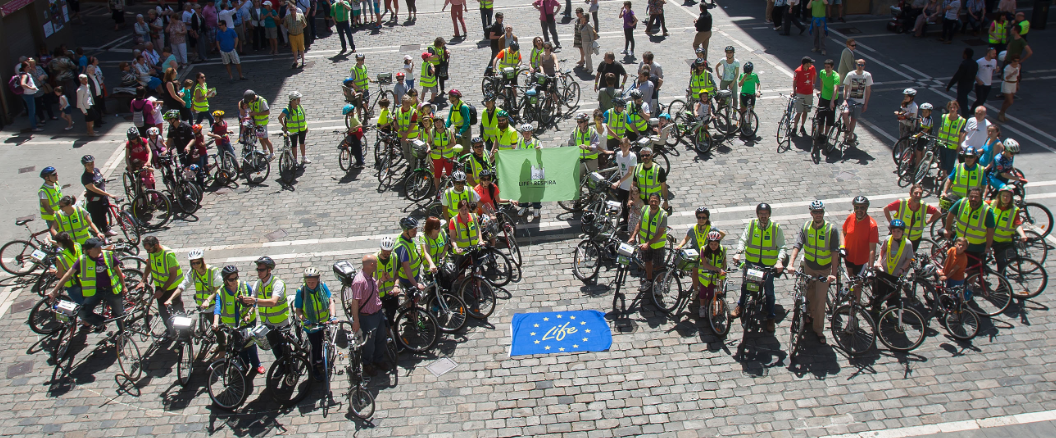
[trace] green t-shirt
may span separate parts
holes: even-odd
[[[813,18],[822,18],[826,16],[826,4],[820,0],[814,0],[811,6],[812,14]]]
[[[344,22],[348,21],[350,8],[347,3],[339,2],[334,2],[331,10],[331,14],[337,22]]]
[[[828,73],[823,69],[818,72],[821,80],[821,98],[832,101],[836,97],[838,97],[839,89],[835,86],[840,83],[840,79],[839,74],[836,70],[832,70],[831,74]],[[834,93],[832,90],[836,88]]]
[[[743,79],[743,84],[741,84],[741,94],[755,95],[756,89],[760,82],[757,74],[753,72],[754,73],[742,73],[738,80],[739,84]]]
[[[1022,57],[1022,53],[1027,45],[1027,41],[1021,38],[1019,39],[1013,39],[1009,41],[1007,45],[1006,62],[1009,62],[1013,56],[1018,56]]]

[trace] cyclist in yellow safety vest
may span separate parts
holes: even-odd
[[[76,205],[76,198],[72,196],[64,196],[59,202],[57,211],[50,231],[52,236],[56,235],[60,232],[67,232],[70,236],[77,244],[81,245],[93,235],[104,241],[106,236],[101,232],[91,220],[89,213],[82,207]]]
[[[945,234],[948,239],[952,239],[954,235],[965,238],[968,242],[967,252],[969,260],[968,265],[972,266],[981,262],[990,251],[994,240],[996,221],[993,210],[982,201],[983,189],[979,187],[974,187],[968,190],[968,196],[959,200],[951,206],[946,218]]]
[[[442,117],[433,118],[433,129],[428,132],[428,136],[429,154],[433,164],[434,187],[441,187],[441,179],[445,173],[449,176],[453,175],[454,168],[453,161],[456,155],[454,133],[453,129],[445,127],[444,121]],[[459,144],[459,150],[462,149]]]
[[[638,291],[645,292],[652,288],[654,294],[661,294],[661,290],[653,287],[653,279],[654,267],[659,267],[663,265],[665,258],[665,246],[667,242],[668,212],[660,208],[660,195],[655,193],[648,198],[648,205],[643,207],[641,211],[641,219],[630,236],[628,243],[639,243],[638,248],[641,260],[645,263],[645,276]]]
[[[355,93],[355,99],[358,103],[359,118],[365,122],[365,110],[366,106],[369,101],[369,88],[370,78],[365,63],[365,55],[357,52],[356,57],[356,64],[350,70],[349,79],[351,79],[352,88]]]
[[[472,187],[476,187],[480,180],[481,171],[489,170],[494,171],[494,163],[492,155],[486,150],[483,137],[478,136],[471,139],[471,152],[461,156],[458,160],[466,171],[468,184]]]
[[[500,87],[504,87],[509,84],[516,85],[517,78],[516,73],[520,66],[522,59],[519,49],[519,43],[513,42],[507,48],[500,51],[495,57],[492,63],[493,67],[493,73],[501,76]],[[517,107],[516,98],[516,91],[509,94],[509,102],[512,107]],[[508,73],[503,71],[505,67],[514,69]]]
[[[111,316],[116,318],[124,315],[124,297],[122,293],[126,288],[125,276],[112,252],[102,250],[102,240],[90,238],[82,246],[82,254],[59,279],[51,293],[51,297],[57,297],[65,286],[76,276],[81,288],[82,303],[78,315],[82,321],[95,327],[98,332],[104,329],[105,318],[95,313],[95,308],[104,301],[111,310]],[[123,320],[118,320],[118,328],[123,329]]]
[[[698,292],[699,307],[698,316],[702,318],[707,316],[706,309],[711,309],[713,317],[717,314],[719,305],[716,301],[714,306],[710,305],[716,292],[723,294],[722,285],[726,278],[727,270],[727,249],[721,244],[722,234],[718,230],[707,232],[707,242],[702,248],[699,254],[699,266],[694,283],[699,285]]]
[[[650,118],[650,109],[641,91],[637,89],[632,89],[629,94],[632,100],[627,107],[627,136],[632,142],[637,140],[642,135],[648,136],[648,122]]]
[[[377,265],[374,275],[378,288],[378,292],[387,320],[391,327],[399,307],[399,297],[401,290],[396,284],[400,267],[398,259],[393,253],[396,242],[391,236],[384,236],[380,243],[379,250],[375,255],[377,259]]]
[[[301,167],[312,162],[306,158],[306,136],[308,131],[304,109],[300,104],[302,95],[299,91],[294,91],[289,94],[289,103],[287,107],[282,109],[278,119],[284,133],[288,134],[291,140],[291,149],[294,163],[297,164],[297,152],[298,144],[300,145],[301,161]]]
[[[458,144],[462,145],[464,149],[468,149],[470,145],[469,141],[472,136],[471,117],[469,106],[465,104],[461,101],[462,94],[458,89],[453,89],[448,92],[448,96],[450,107],[446,123],[447,127],[453,130],[455,140]]]
[[[489,150],[494,147],[498,136],[498,118],[497,116],[498,110],[496,106],[496,97],[492,95],[487,95],[484,99],[485,110],[481,113],[480,128],[481,136]]]
[[[427,252],[422,252],[420,242],[416,241],[418,222],[416,218],[406,217],[400,220],[402,232],[396,242],[394,251],[396,255],[398,266],[397,277],[401,290],[408,291],[416,288],[420,291],[425,291],[425,284],[419,281],[419,276],[423,263],[427,265],[430,272],[436,272],[436,266]]]
[[[809,205],[811,220],[807,221],[800,230],[792,250],[788,269],[791,271],[802,248],[803,260],[800,264],[802,271],[813,278],[826,277],[826,281],[809,280],[805,293],[808,306],[808,314],[813,321],[812,328],[821,344],[825,344],[824,328],[827,293],[830,284],[834,282],[839,274],[839,233],[838,228],[825,219],[825,208],[822,201],[816,200]]]
[[[572,131],[567,145],[580,148],[580,161],[585,167],[588,174],[598,170],[598,160],[599,154],[608,154],[610,153],[600,146],[600,141],[598,133],[590,124],[590,118],[585,112],[581,112],[576,115],[576,128]]]
[[[38,190],[38,194],[41,219],[45,221],[48,227],[51,228],[53,224],[55,215],[59,208],[58,203],[62,197],[61,187],[57,183],[57,171],[53,166],[48,166],[41,171],[40,177],[45,181]]]
[[[878,279],[874,284],[874,298],[872,304],[873,311],[879,311],[880,303],[878,299],[890,295],[886,301],[887,306],[898,306],[901,292],[893,293],[892,286],[884,281],[880,281],[881,277],[893,283],[897,283],[900,276],[908,270],[913,259],[913,245],[905,236],[906,225],[900,218],[890,221],[889,228],[890,236],[882,243],[875,262],[874,267]]]
[[[414,98],[408,96],[404,96],[398,111],[396,113],[395,118],[396,128],[403,156],[409,163],[408,167],[412,169],[417,168],[417,159],[413,146],[414,141],[419,138],[420,133],[417,108],[413,105]]]
[[[66,272],[71,270],[73,265],[82,255],[81,245],[73,241],[72,237],[67,232],[59,232],[52,238],[56,245],[55,270],[55,275],[60,278],[64,276]],[[81,285],[75,280],[72,279],[61,285],[65,290],[67,296],[71,298],[76,304],[83,304],[84,299],[81,293]],[[54,291],[40,291],[48,294],[51,299],[56,299],[59,295]]]
[[[744,230],[738,241],[737,253],[734,257],[734,265],[739,266],[742,255],[746,263],[746,267],[752,265],[772,268],[772,272],[765,274],[763,283],[767,316],[765,330],[771,333],[775,331],[775,316],[774,277],[781,274],[784,270],[785,250],[785,239],[781,227],[770,219],[772,211],[771,205],[765,203],[759,203],[756,208],[757,219],[752,220]],[[748,293],[747,282],[741,286],[741,295],[736,308],[730,313],[731,318],[736,318],[741,315]]]
[[[160,316],[171,334],[170,311],[183,312],[184,308],[182,298],[176,294],[176,290],[182,278],[183,273],[175,254],[172,250],[161,245],[156,236],[148,236],[143,239],[143,247],[148,253],[148,263],[144,273],[144,278],[149,280],[153,286],[153,297],[157,300]],[[147,282],[145,281],[139,288],[144,288]]]
[[[985,170],[982,166],[978,164],[978,156],[975,148],[967,147],[964,153],[964,163],[960,163],[955,166],[953,171],[948,177],[943,189],[943,197],[950,198],[954,200],[963,198],[968,195],[968,190],[974,187],[985,187],[987,180],[985,177]]]
[[[1008,40],[1009,23],[1007,21],[1004,13],[998,13],[995,18],[991,23],[988,30],[988,39],[990,47],[997,51],[999,53],[1004,50]]]
[[[492,26],[493,18],[494,17],[493,0],[479,0],[479,10],[481,15],[481,19],[484,32],[486,36],[488,33],[488,28]]]
[[[894,219],[901,219],[907,226],[906,236],[911,242],[915,251],[919,248],[919,244],[923,236],[923,232],[926,227],[941,219],[941,212],[934,206],[923,202],[923,187],[917,184],[911,186],[908,198],[897,200],[885,206],[883,210],[885,217],[889,222]]]
[[[272,144],[268,137],[267,126],[269,122],[270,108],[266,99],[258,95],[252,90],[245,90],[244,97],[239,103],[239,107],[240,113],[245,112],[253,121],[255,127],[264,127],[264,129],[256,133],[262,145],[267,149],[269,154],[268,159],[271,160],[274,156],[274,149]]]
[[[623,176],[619,182],[620,185],[629,178],[632,178],[632,185],[638,188],[642,200],[647,201],[649,196],[653,194],[659,194],[663,200],[663,207],[665,210],[670,208],[668,202],[669,196],[666,170],[655,164],[652,157],[653,153],[652,149],[648,147],[644,147],[639,152],[639,158],[643,161],[636,165],[634,169]]]
[[[492,156],[497,158],[497,151],[502,150],[519,149],[521,137],[515,128],[509,124],[508,114],[505,110],[499,109],[496,114],[497,120],[497,130],[496,137],[491,149]]]
[[[940,176],[946,176],[953,172],[954,167],[958,162],[957,160],[958,150],[965,138],[966,134],[964,130],[967,120],[959,115],[960,105],[956,100],[951,100],[946,106],[947,114],[942,115],[938,127],[937,142],[946,147],[940,148]]]
[[[524,123],[519,128],[521,135],[518,149],[542,149],[542,143],[537,139],[533,138],[534,126],[530,123]],[[541,202],[531,202],[532,211],[528,212],[527,202],[519,211],[519,216],[528,213],[527,222],[532,222],[537,218],[541,218]]]
[[[289,299],[285,282],[272,274],[276,264],[269,256],[263,256],[255,260],[257,280],[251,289],[252,295],[240,297],[242,304],[256,306],[262,323],[270,329],[267,335],[267,339],[277,361],[281,361],[285,349],[283,337],[280,332],[290,326]]]
[[[1004,272],[1010,255],[1016,255],[1014,241],[1025,242],[1029,240],[1022,227],[1023,220],[1019,215],[1019,209],[1013,201],[1013,185],[1007,184],[999,188],[996,199],[990,202],[990,208],[995,220],[995,225],[993,241],[993,252],[998,268],[998,272]]]
[[[626,107],[626,101],[621,98],[613,99],[613,108],[606,110],[603,114],[603,119],[608,132],[606,149],[614,151],[619,148],[621,141],[627,130],[627,117],[624,111]]]
[[[479,195],[471,188],[467,186],[467,178],[466,173],[460,170],[456,170],[452,175],[453,187],[446,190],[440,195],[443,208],[444,219],[450,220],[458,214],[457,208],[459,201],[464,200],[475,208],[476,204],[480,201]]]
[[[448,232],[450,240],[454,243],[453,250],[454,254],[459,255],[464,250],[474,245],[484,245],[479,218],[471,212],[469,203],[461,199],[458,203],[458,214],[448,222]]]
[[[221,268],[209,265],[204,261],[204,251],[200,249],[191,249],[188,258],[191,269],[184,274],[183,280],[176,290],[176,295],[181,295],[185,291],[193,291],[193,299],[197,309],[204,310],[214,306],[214,300],[217,292],[223,285],[223,280],[220,274]]]
[[[674,247],[674,250],[679,251],[684,247],[688,245],[699,253],[705,250],[707,246],[707,237],[713,230],[719,233],[719,240],[725,237],[726,233],[712,226],[710,220],[710,210],[704,206],[696,208],[695,215],[697,223],[688,228],[687,232],[681,242]],[[693,278],[693,290],[696,290],[700,284],[696,275]]]
[[[715,84],[714,79],[707,67],[707,61],[699,58],[694,62],[690,80],[689,93],[689,98],[695,101],[702,91],[707,91],[710,96],[715,93]]]
[[[419,82],[423,98],[425,97],[425,93],[432,93],[426,102],[432,102],[436,100],[438,90],[437,83],[437,69],[436,64],[432,61],[433,55],[428,52],[423,52],[421,55],[423,61],[420,73],[421,78]]]
[[[313,267],[309,267],[304,270],[302,286],[297,290],[294,305],[297,317],[302,323],[311,347],[311,358],[314,378],[318,381],[322,381],[323,375],[320,371],[323,364],[322,353],[322,343],[325,332],[322,328],[323,325],[336,320],[336,303],[339,298],[332,296],[331,292],[325,283],[321,282],[319,271]]]

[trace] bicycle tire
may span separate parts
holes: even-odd
[[[122,183],[125,194],[127,199],[131,199],[135,197],[136,189],[136,183],[133,175],[127,171],[122,173]]]
[[[801,310],[801,305],[798,301],[793,304],[793,313],[791,319],[791,324],[789,330],[789,359],[790,363],[796,361],[796,357],[802,347],[802,343],[804,332],[805,320],[805,316]]]
[[[142,194],[134,199],[131,207],[133,216],[139,224],[148,229],[157,229],[165,225],[170,220],[172,213],[171,199],[163,193],[155,190],[144,190]]]
[[[286,184],[290,184],[293,180],[295,167],[293,163],[291,163],[292,157],[285,153],[282,153],[279,158],[279,172],[281,181]]]
[[[237,409],[244,401],[248,395],[246,378],[239,366],[234,363],[237,359],[225,360],[221,359],[209,366],[210,372],[207,389],[212,403],[220,409],[231,411]]]
[[[410,307],[400,311],[394,321],[397,339],[406,349],[416,353],[423,353],[432,349],[438,341],[440,330],[432,316],[426,311],[418,307]]]
[[[27,275],[37,269],[40,264],[31,258],[32,253],[38,249],[37,245],[32,242],[24,240],[13,240],[0,247],[0,267],[6,272],[14,276],[19,277]]]
[[[713,148],[714,144],[713,138],[707,130],[706,126],[702,123],[694,130],[693,141],[695,150],[700,154],[706,154]]]
[[[660,164],[664,169],[666,173],[670,174],[670,162],[665,153],[658,149],[659,150],[654,151],[653,158],[654,163]]]
[[[748,138],[755,138],[759,127],[759,124],[757,115],[753,108],[746,112],[744,121],[741,128],[742,135]]]
[[[350,410],[352,414],[361,419],[366,420],[372,417],[375,410],[375,400],[372,394],[367,390],[357,385],[351,392],[349,395]]]
[[[174,192],[173,198],[182,212],[188,214],[193,214],[200,206],[196,187],[195,189],[194,184],[187,181],[182,181],[178,183],[179,189],[179,197]]]
[[[133,382],[139,380],[143,373],[142,364],[142,360],[139,347],[128,333],[124,334],[118,334],[115,343],[117,345],[118,353],[117,360],[122,374]]]
[[[413,202],[419,202],[430,197],[434,190],[433,174],[426,169],[415,169],[405,182],[405,193],[407,198]]]
[[[45,297],[38,301],[31,310],[28,317],[27,322],[33,332],[42,335],[50,335],[62,328],[63,324],[56,318],[54,309],[49,298]]]
[[[686,115],[687,105],[685,101],[681,99],[675,99],[667,106],[666,111],[672,119],[672,122],[676,124],[676,128],[680,134],[685,134],[685,129],[689,126],[690,120]]]
[[[56,344],[52,352],[52,357],[53,363],[57,365],[66,358],[72,345],[73,339],[76,335],[77,331],[72,323],[62,328],[56,337]]]
[[[53,290],[55,284],[59,278],[53,273],[49,271],[44,271],[39,275],[37,280],[32,287],[31,290],[39,296],[42,297],[46,296],[48,291]]]
[[[427,303],[426,307],[432,314],[435,319],[440,330],[445,333],[454,333],[463,328],[468,320],[467,315],[466,304],[457,296],[451,293],[439,293],[439,300],[434,294]],[[437,303],[443,299],[444,307]]]
[[[223,151],[221,162],[223,170],[223,184],[227,184],[236,180],[239,172],[238,161],[234,154],[228,151]]]
[[[977,314],[969,309],[966,308],[948,312],[943,315],[943,325],[952,337],[959,340],[969,340],[975,337],[978,333],[980,324]]]
[[[844,128],[841,115],[836,115],[836,120],[832,127],[830,127],[830,131],[828,135],[827,134],[826,150],[829,154],[833,153],[843,140],[841,140],[841,136],[845,137]]]
[[[665,269],[656,274],[654,286],[654,293],[651,294],[654,305],[664,313],[669,315],[680,307],[683,298],[682,293],[682,287],[678,275],[674,275],[670,269]],[[656,287],[659,287],[660,293],[659,295],[655,293]]]
[[[876,333],[880,341],[888,348],[895,351],[910,351],[920,346],[925,338],[927,325],[921,314],[912,308],[902,307],[892,307],[883,311],[878,317]]]
[[[925,155],[917,166],[915,175],[912,182],[923,186],[924,181],[931,174],[932,166],[935,159],[934,155]]]
[[[270,162],[262,151],[254,151],[247,162],[242,167],[244,176],[249,184],[258,185],[264,182],[270,174],[271,168]]]
[[[506,245],[506,249],[509,254],[510,260],[515,263],[519,269],[522,265],[523,260],[519,244],[517,242],[515,228],[508,222],[503,224],[502,228],[503,232],[503,237]]]
[[[731,118],[731,109],[727,106],[721,106],[714,111],[715,117],[712,118],[712,123],[718,133],[719,132],[728,137],[736,132],[736,129]]]
[[[812,138],[812,145],[810,155],[811,155],[811,159],[814,164],[820,164],[821,159],[821,155],[820,146],[817,141]]]
[[[777,146],[777,152],[780,153],[790,150],[791,146],[791,127],[790,116],[788,112],[786,112],[779,121],[776,134]]]
[[[268,371],[266,379],[266,387],[271,396],[276,402],[285,407],[289,407],[298,403],[310,394],[314,378],[310,375],[311,367],[308,361],[302,354],[286,354],[281,361],[275,361]]]
[[[875,344],[876,336],[875,326],[871,318],[864,309],[847,304],[835,308],[830,319],[830,327],[833,338],[839,348],[848,354],[853,356],[864,353],[872,349]],[[849,322],[853,310],[857,323],[852,326]]]
[[[910,146],[910,139],[913,134],[907,134],[898,139],[892,148],[892,157],[893,163],[897,165],[905,153],[913,154],[914,148]]]
[[[192,342],[188,339],[181,342],[181,345],[178,352],[177,371],[178,383],[184,388],[190,381],[193,369],[193,358],[194,358]]]
[[[1048,243],[1045,238],[1040,237],[1040,234],[1033,230],[1024,230],[1024,234],[1027,235],[1027,242],[1023,243],[1016,243],[1017,255],[1032,259],[1043,265],[1046,263],[1047,257],[1049,250]]]
[[[352,161],[351,152],[347,149],[342,147],[339,151],[339,166],[343,172],[348,172],[351,168],[351,159]]]
[[[1041,264],[1034,260],[1022,257],[1015,257],[1006,261],[1006,269],[1003,274],[1013,288],[1012,297],[1018,299],[1031,299],[1037,297],[1047,287],[1048,276],[1047,272]]]
[[[119,219],[117,224],[126,240],[129,243],[137,247],[140,242],[140,228],[132,215],[127,211],[121,211],[119,215]]]
[[[458,286],[458,295],[466,305],[467,313],[473,318],[483,320],[490,316],[494,311],[496,304],[496,298],[493,285],[486,279],[482,277],[474,275],[461,281]]]
[[[378,170],[377,177],[379,184],[379,189],[386,189],[392,186],[392,178],[394,173],[393,168],[393,164],[389,155],[384,155],[378,165]],[[343,151],[344,153],[348,151]]]
[[[917,175],[917,168],[913,166],[914,153],[905,153],[896,159],[896,165],[897,185],[902,188],[906,187],[914,183]]]
[[[717,336],[724,336],[728,334],[730,327],[729,310],[728,305],[725,300],[725,294],[723,291],[722,296],[715,296],[712,306],[715,308],[708,310],[707,316],[710,327]]]
[[[1005,277],[993,272],[975,272],[967,277],[965,284],[966,289],[970,291],[971,295],[967,308],[980,316],[992,317],[1003,313],[1011,303],[1014,289]]]
[[[1048,237],[1052,230],[1053,218],[1051,211],[1043,205],[1033,202],[1026,202],[1021,209],[1024,215],[1025,223],[1029,223],[1031,227],[1025,229],[1035,231],[1043,238]]]
[[[598,275],[603,255],[602,250],[597,243],[590,240],[584,240],[578,244],[575,250],[573,260],[573,272],[574,276],[583,282],[587,283]]]

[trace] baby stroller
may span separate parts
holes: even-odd
[[[896,33],[903,33],[913,28],[916,19],[916,15],[912,9],[908,0],[899,0],[896,5],[890,6],[891,19],[887,24],[887,29]]]

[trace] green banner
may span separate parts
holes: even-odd
[[[579,196],[580,167],[580,149],[576,147],[561,147],[557,148],[502,150],[497,152],[497,175],[502,198],[516,200],[520,202],[547,202],[573,200]]]

